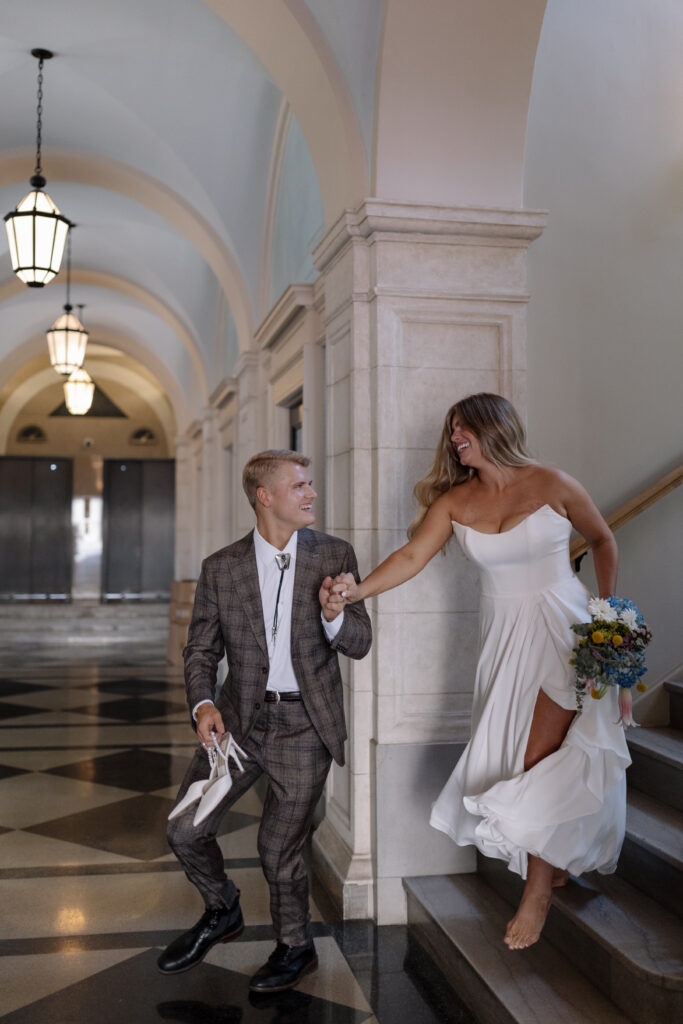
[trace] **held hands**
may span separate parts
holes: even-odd
[[[343,610],[346,605],[358,600],[357,585],[352,573],[343,573],[332,579],[329,575],[324,579],[319,594],[320,601],[324,617],[331,622]]]

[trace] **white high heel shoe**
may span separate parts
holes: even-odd
[[[238,754],[248,760],[248,756],[238,745],[230,733],[226,735],[219,746],[214,735],[215,757],[215,774],[212,767],[212,772],[203,790],[193,822],[194,827],[198,825],[215,810],[229,792],[232,786],[232,779],[230,774],[229,759],[232,758],[241,773],[245,770],[239,758]]]
[[[247,755],[236,743],[230,734],[226,734],[220,746],[213,734],[214,747],[209,747],[206,752],[210,762],[210,773],[208,779],[201,779],[191,784],[183,798],[169,814],[168,821],[180,815],[194,803],[200,801],[209,788],[214,786],[218,779],[227,776],[228,782],[227,786],[223,785],[223,796],[229,792],[232,784],[227,764],[228,757],[232,756],[241,771],[245,771],[234,751],[237,750],[247,760]],[[206,812],[198,819],[198,811],[192,824],[197,824],[207,816]],[[221,748],[223,744],[226,748],[225,754]]]

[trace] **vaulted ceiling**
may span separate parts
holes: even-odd
[[[204,407],[214,386],[231,368],[226,338],[234,337],[234,349],[247,347],[262,316],[263,250],[274,147],[284,107],[291,108],[304,129],[320,116],[339,140],[333,145],[318,132],[311,156],[318,172],[340,164],[352,190],[366,191],[381,1],[284,0],[116,0],[31,0],[0,0],[0,79],[3,99],[0,111],[0,213],[11,211],[27,191],[34,160],[37,63],[29,51],[38,45],[56,53],[44,68],[43,165],[49,195],[77,227],[73,234],[72,302],[86,303],[84,319],[93,336],[130,352],[150,368],[162,369],[179,385],[175,411],[179,430]],[[43,290],[27,289],[13,278],[4,232],[0,241],[0,386],[44,345],[44,333],[64,303],[64,273]],[[329,210],[343,208],[345,183],[326,175],[322,198]]]

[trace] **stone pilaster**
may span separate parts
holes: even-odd
[[[265,448],[265,409],[261,389],[261,379],[259,354],[254,351],[241,354],[234,369],[234,376],[237,382],[237,412],[234,437],[235,471],[240,481],[242,468],[253,454]],[[241,488],[241,483],[235,501],[235,533],[238,538],[254,527],[254,514]]]
[[[414,515],[413,484],[428,471],[448,407],[471,392],[496,391],[510,397],[524,416],[526,409],[526,250],[543,229],[546,216],[539,212],[465,209],[368,200],[355,210],[345,212],[317,249],[314,257],[323,277],[326,360],[326,531],[347,537],[355,546],[363,575],[405,541],[405,531]],[[472,863],[471,851],[462,850],[427,825],[431,804],[455,763],[458,747],[468,736],[476,651],[478,595],[474,571],[452,544],[445,559],[438,555],[417,579],[371,602],[375,636],[372,653],[362,662],[346,665],[345,685],[350,737],[346,768],[334,768],[328,786],[326,818],[315,836],[317,870],[340,899],[346,917],[375,916],[380,923],[400,922],[406,912],[401,880],[404,875],[468,870]]]
[[[193,531],[192,475],[191,464],[190,440],[186,435],[175,438],[175,518],[176,522],[175,533],[175,579],[192,578],[195,572],[193,561],[192,535]]]

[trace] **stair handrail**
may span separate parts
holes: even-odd
[[[683,463],[661,478],[657,482],[645,489],[605,518],[612,531],[616,531],[683,483]],[[581,561],[590,548],[590,544],[584,539],[579,537],[570,545],[570,557],[577,572]]]

